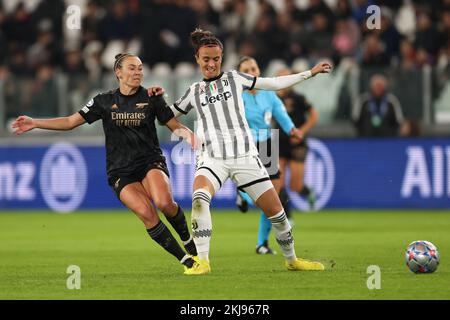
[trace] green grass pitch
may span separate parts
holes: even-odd
[[[259,215],[255,210],[245,214],[234,211],[213,210],[213,236],[211,244],[211,259],[212,273],[206,276],[184,277],[182,266],[150,239],[141,223],[133,214],[123,211],[81,211],[67,216],[44,211],[20,213],[0,211],[0,299],[239,299],[450,299],[450,294],[450,211],[326,211],[309,214],[295,213],[294,232],[298,256],[323,262],[326,266],[325,272],[289,272],[284,269],[282,256],[272,234],[271,244],[279,253],[273,257],[254,254]],[[404,250],[411,241],[420,239],[429,240],[438,246],[441,256],[440,266],[434,274],[417,275],[410,272],[404,264]],[[81,270],[81,290],[66,289],[68,265],[78,265]],[[369,275],[366,268],[370,265],[378,265],[381,270],[381,289],[369,290],[366,285]]]

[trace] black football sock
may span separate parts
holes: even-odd
[[[311,191],[311,189],[309,187],[305,186],[304,185],[302,189],[299,193],[300,195],[304,197],[308,197],[310,195]]]
[[[184,257],[188,255],[184,251],[180,246],[169,230],[162,221],[158,221],[160,222],[154,227],[147,230],[147,232],[154,241],[155,241],[168,252],[177,258],[181,262],[183,263],[183,259],[188,259]]]
[[[166,216],[167,220],[179,235],[181,240],[184,242],[188,241],[190,239],[190,235],[185,216],[181,206],[178,205],[178,210],[175,216],[171,217],[167,217]]]
[[[187,255],[180,261],[180,262],[188,268],[191,268],[194,264],[195,262],[192,257],[191,257]]]
[[[192,237],[189,232],[189,231],[185,217],[184,212],[178,204],[178,211],[174,217],[166,217],[169,222],[179,235],[183,243],[184,247],[189,254],[195,256],[197,255],[197,250],[194,242]]]

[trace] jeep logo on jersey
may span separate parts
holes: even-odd
[[[317,197],[314,210],[319,210],[325,206],[329,200],[333,192],[335,181],[335,170],[333,158],[326,145],[317,139],[308,138],[309,151],[305,163],[305,184],[313,189]],[[294,192],[289,191],[291,202],[295,207],[305,211],[310,211],[307,200]],[[289,184],[289,179],[286,179],[287,187]]]
[[[227,92],[229,91],[226,92],[217,94],[218,95],[206,96],[205,97],[205,101],[201,104],[203,108],[209,104],[213,104],[220,101],[226,101],[232,97],[232,96],[231,92]]]

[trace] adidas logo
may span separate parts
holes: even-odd
[[[116,190],[119,186],[119,183],[121,179],[120,177],[115,183],[114,187]]]

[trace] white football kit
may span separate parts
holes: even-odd
[[[211,182],[217,192],[227,179],[231,178],[240,190],[248,193],[251,198],[255,201],[265,192],[273,187],[266,169],[261,162],[249,127],[245,117],[245,110],[242,95],[243,90],[261,89],[278,90],[298,83],[311,77],[310,71],[298,74],[274,78],[259,78],[233,70],[227,72],[223,72],[216,78],[208,79],[192,84],[183,96],[170,107],[176,116],[187,113],[194,108],[197,114],[197,125],[196,134],[202,142],[202,148],[197,154],[197,163],[195,176],[203,175]]]

